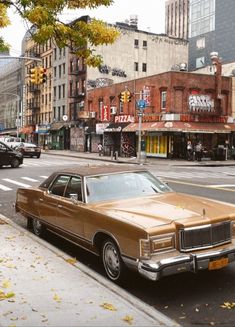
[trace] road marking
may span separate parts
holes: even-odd
[[[32,186],[27,184],[26,184],[15,181],[7,178],[5,179],[3,179],[3,180],[13,184],[27,188],[30,188]]]
[[[218,184],[216,185],[210,185],[211,188],[215,188],[230,187],[235,187],[235,184]]]
[[[170,179],[171,180],[164,179],[165,182],[172,183],[187,185],[203,188],[211,188],[210,185],[203,185],[194,183],[184,182],[172,180]],[[217,188],[218,190],[222,190],[230,192],[235,192],[235,190],[221,187],[222,188],[218,187]]]
[[[27,177],[21,177],[22,179],[34,182],[40,182],[38,180]]]
[[[4,191],[11,191],[12,189],[1,184],[0,185],[0,189]]]
[[[45,178],[45,179],[49,177],[47,176],[42,176],[44,175],[38,177]]]

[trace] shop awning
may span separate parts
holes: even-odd
[[[30,126],[25,126],[20,128],[19,131],[20,133],[25,134],[30,134],[34,132],[34,126],[28,125]]]
[[[104,130],[104,132],[120,132],[130,123],[118,123],[120,124],[114,123],[112,123],[108,125]]]
[[[59,123],[55,123],[51,124],[50,131],[57,131],[64,127],[65,125],[65,123],[61,122],[57,122]]]
[[[188,122],[168,122],[162,121],[160,122],[151,122],[141,124],[141,130],[151,132],[161,132],[165,131],[170,132],[197,133],[229,133],[235,130],[235,124],[213,123]],[[132,123],[123,129],[123,132],[134,132],[138,131],[139,127],[139,123]]]

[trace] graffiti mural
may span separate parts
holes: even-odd
[[[121,149],[122,155],[124,155],[126,157],[131,157],[136,155],[135,146],[134,147],[135,141],[135,134],[131,133],[122,133],[121,138]]]

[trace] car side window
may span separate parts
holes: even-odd
[[[67,186],[65,191],[65,195],[64,196],[68,198],[74,198],[79,201],[82,201],[82,191],[81,182],[81,178],[77,176],[72,176]]]
[[[0,151],[2,152],[6,151],[6,146],[4,144],[0,144]]]
[[[63,196],[64,194],[64,192],[70,178],[70,176],[66,175],[61,175],[59,176],[58,176],[52,185],[49,190],[51,194],[57,195],[59,196]]]

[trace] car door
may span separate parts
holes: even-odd
[[[8,165],[10,160],[9,159],[10,156],[9,155],[8,148],[4,145],[6,144],[0,143],[0,165]]]
[[[80,176],[71,176],[71,177],[65,189],[64,196],[59,198],[57,205],[57,226],[68,233],[72,236],[79,237],[83,237],[84,233],[84,227],[83,214],[85,209],[85,205],[83,201],[82,180]]]
[[[67,184],[70,179],[69,175],[62,174],[57,176],[51,186],[45,191],[41,195],[39,199],[39,210],[40,218],[49,224],[54,225],[52,226],[57,226],[57,220],[58,202],[62,198],[63,200],[63,197]]]

